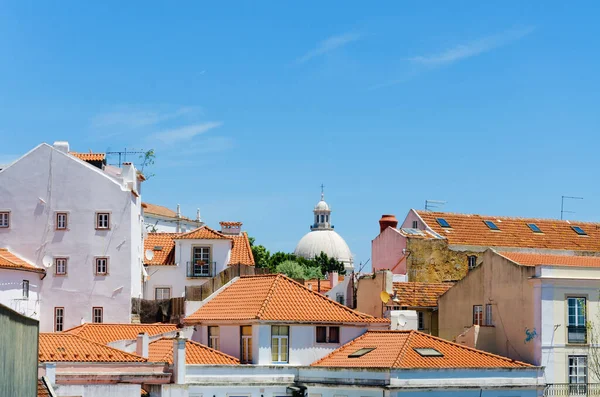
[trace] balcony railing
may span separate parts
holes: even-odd
[[[187,262],[187,278],[206,277],[212,277],[216,272],[216,262]]]
[[[568,334],[568,343],[579,344],[583,344],[587,343],[587,328],[584,326],[571,326],[567,326]]]
[[[548,384],[544,391],[544,396],[600,396],[600,384],[596,383],[592,384],[581,383],[579,384]]]

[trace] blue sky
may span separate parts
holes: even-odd
[[[532,2],[390,2],[377,4],[361,2],[201,2],[154,3],[150,2],[37,2],[13,1],[0,4],[0,137],[0,163],[18,156],[43,141],[68,140],[75,151],[121,150],[126,148],[156,149],[155,176],[144,185],[143,199],[174,208],[178,202],[190,217],[199,206],[206,223],[217,227],[220,220],[241,220],[250,234],[272,251],[291,251],[312,222],[312,210],[323,182],[336,230],[346,239],[359,262],[370,259],[370,241],[377,235],[379,215],[392,212],[402,219],[410,208],[423,208],[425,199],[446,200],[445,211],[559,218],[561,194],[585,197],[567,204],[572,219],[599,221],[598,147],[600,88],[598,3]]]

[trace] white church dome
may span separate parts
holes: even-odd
[[[328,204],[323,200],[320,200],[315,207],[315,210],[320,211],[330,211],[330,208]]]
[[[309,259],[311,259],[319,255],[323,252],[330,258],[335,258],[339,261],[348,264],[352,263],[352,257],[350,249],[343,238],[338,233],[333,230],[314,230],[304,235],[295,248],[294,254]]]

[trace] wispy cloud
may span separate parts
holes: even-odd
[[[318,56],[323,55],[335,50],[360,39],[363,35],[356,33],[346,33],[344,34],[330,37],[322,41],[312,50],[308,52],[297,60],[298,63],[302,63],[306,62],[311,59]]]
[[[520,39],[528,35],[534,31],[535,27],[526,27],[528,28],[513,29],[494,35],[484,37],[474,41],[451,48],[436,54],[428,55],[421,55],[408,58],[411,62],[431,67],[440,66],[452,63],[478,55]]]
[[[93,117],[91,121],[92,127],[98,128],[105,127],[114,127],[137,128],[152,126],[167,121],[187,116],[194,116],[200,114],[202,110],[198,107],[186,106],[170,111],[162,111],[149,109],[131,108],[125,108],[110,112],[99,114]]]
[[[224,123],[220,122],[204,122],[166,130],[158,132],[152,135],[151,138],[159,140],[166,144],[189,140],[196,136],[207,132],[212,129],[219,127]]]

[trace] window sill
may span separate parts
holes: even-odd
[[[107,231],[111,229],[109,228],[100,228],[96,227],[95,230],[100,231]]]
[[[565,347],[574,347],[572,348],[581,347],[588,347],[590,346],[588,342],[582,343],[567,342],[565,345]]]
[[[54,276],[59,277],[65,277],[68,275],[65,273],[63,274],[54,274]]]

